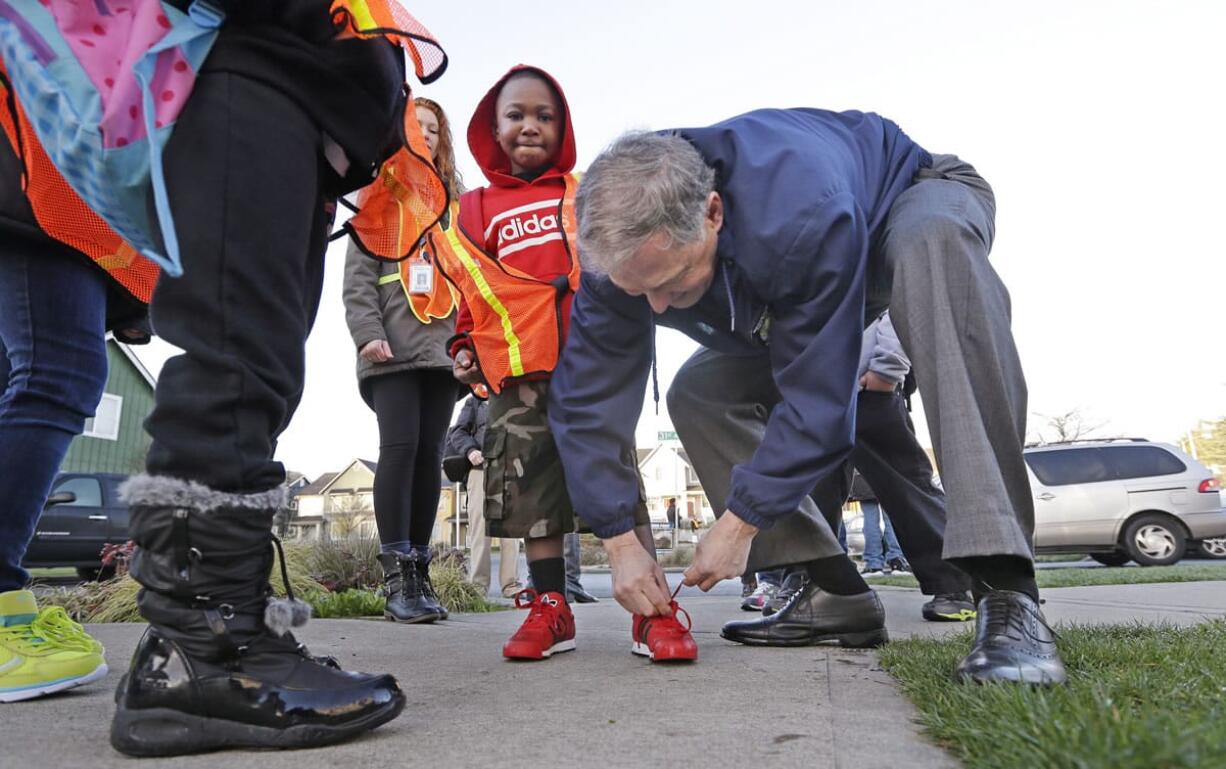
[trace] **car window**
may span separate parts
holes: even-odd
[[[64,503],[68,506],[102,507],[102,495],[99,481],[93,478],[77,477],[65,480],[54,488],[52,493],[71,492],[76,495],[76,501],[69,503]]]
[[[1156,446],[1114,446],[1101,449],[1108,464],[1120,479],[1179,474],[1187,469],[1185,464],[1170,452]]]
[[[1106,481],[1115,479],[1114,474],[1100,454],[1100,449],[1094,448],[1049,451],[1027,452],[1024,456],[1038,480],[1047,486],[1055,486]]]

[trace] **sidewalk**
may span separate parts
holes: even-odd
[[[500,658],[500,646],[524,616],[518,611],[458,616],[436,626],[401,626],[379,620],[315,620],[298,635],[317,654],[333,654],[348,668],[394,672],[409,695],[409,704],[401,718],[356,741],[315,751],[235,752],[135,763],[112,751],[107,741],[113,690],[144,627],[137,625],[96,625],[89,628],[107,647],[111,671],[106,681],[68,694],[2,707],[4,767],[206,767],[216,766],[307,769],[338,766],[517,767],[664,767],[719,766],[822,767],[899,766],[933,769],[957,766],[949,757],[919,736],[911,722],[914,711],[871,654],[826,647],[763,649],[740,647],[718,637],[722,622],[752,616],[738,610],[739,598],[688,594],[681,601],[691,613],[702,657],[695,666],[660,666],[629,654],[629,617],[612,601],[576,607],[579,649],[542,663],[509,663]],[[1191,622],[1226,612],[1226,584],[1211,582],[1052,589],[1045,592],[1047,617],[1054,622]],[[893,637],[960,632],[965,625],[933,625],[918,618],[923,596],[913,589],[880,588]]]

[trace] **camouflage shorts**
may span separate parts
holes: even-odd
[[[490,397],[488,423],[483,452],[485,459],[485,515],[489,537],[540,538],[587,529],[575,513],[566,487],[562,464],[547,419],[548,380],[509,384],[501,393]],[[635,516],[636,525],[650,523],[640,482],[640,497]]]

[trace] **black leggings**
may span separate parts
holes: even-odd
[[[370,379],[372,400],[378,423],[380,438],[380,452],[374,486],[374,507],[380,542],[385,545],[408,542],[417,547],[428,547],[435,520],[441,487],[440,471],[443,443],[456,401],[457,384],[450,371],[443,369],[424,369],[377,375]]]

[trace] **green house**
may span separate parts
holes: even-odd
[[[109,370],[104,394],[93,418],[87,420],[84,433],[73,440],[61,468],[61,472],[99,472],[129,474],[142,472],[150,439],[143,429],[143,422],[153,408],[155,380],[127,345],[108,338],[107,351]]]

